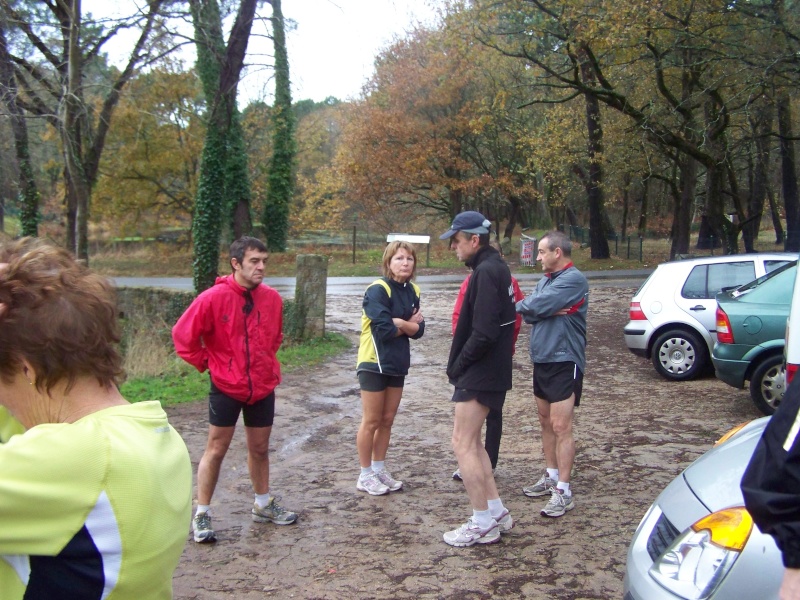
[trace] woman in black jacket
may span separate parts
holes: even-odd
[[[384,463],[389,444],[393,422],[400,404],[404,382],[410,363],[410,339],[419,339],[424,333],[424,319],[419,309],[420,290],[412,281],[416,271],[416,252],[410,242],[396,241],[389,244],[384,251],[382,266],[384,276],[371,284],[366,290],[362,306],[362,327],[357,364],[357,373],[361,390],[362,406],[362,421],[356,438],[361,471],[356,488],[372,495],[382,495],[402,488],[402,481],[395,480],[385,468]]]

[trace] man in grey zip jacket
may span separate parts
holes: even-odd
[[[538,283],[534,292],[516,304],[516,309],[532,327],[530,346],[530,356],[534,367],[533,386],[542,432],[542,440],[546,471],[537,482],[522,489],[526,496],[535,497],[550,495],[550,500],[540,513],[544,516],[558,517],[575,507],[569,481],[575,453],[572,423],[574,408],[579,405],[585,367],[586,321],[588,302],[588,283],[585,277],[573,264],[571,258],[572,243],[562,231],[552,231],[546,233],[539,242],[537,260],[541,263],[545,275]]]

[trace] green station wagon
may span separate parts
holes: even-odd
[[[717,294],[716,322],[717,340],[713,349],[712,358],[717,378],[730,385],[741,389],[749,380],[750,395],[756,405],[764,414],[771,415],[780,403],[785,389],[784,352],[786,323],[790,308],[798,261],[794,261],[737,289]]]

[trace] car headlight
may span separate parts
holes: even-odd
[[[677,537],[649,569],[650,575],[662,586],[674,594],[689,600],[702,600],[708,598],[722,581],[737,559],[745,546],[753,527],[752,518],[744,507],[734,507],[715,512],[699,520]]]

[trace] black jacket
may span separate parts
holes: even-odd
[[[466,265],[474,268],[465,295],[452,343],[447,369],[448,380],[457,388],[478,391],[506,391],[512,388],[512,362],[514,331],[516,316],[513,288],[509,269],[497,251],[490,247],[482,247]]]
[[[782,553],[784,566],[788,568],[800,569],[800,375],[788,388],[780,405],[765,429],[742,479],[741,485],[746,507],[761,531],[773,536]]]
[[[372,283],[367,289],[364,296],[361,324],[362,328],[357,361],[357,371],[368,371],[396,376],[407,376],[410,363],[410,351],[409,336],[397,334],[397,328],[391,320],[395,317],[407,320],[420,309],[420,288],[413,282],[401,283],[384,277]],[[419,330],[410,339],[420,339],[426,330],[424,321],[419,324]]]

